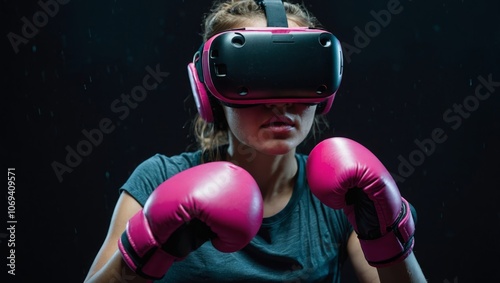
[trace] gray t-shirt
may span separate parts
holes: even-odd
[[[285,208],[276,215],[263,219],[263,223],[258,233],[244,249],[233,253],[224,253],[216,250],[209,241],[190,254],[183,260],[173,264],[163,279],[154,282],[264,282],[340,282],[340,273],[347,256],[347,240],[353,229],[342,211],[332,209],[324,205],[310,192],[305,173],[306,155],[297,154],[298,169],[296,182],[292,196]],[[172,158],[158,154],[148,159],[138,166],[121,189],[126,191],[142,205],[156,187],[174,174],[200,164],[201,152],[185,152]]]

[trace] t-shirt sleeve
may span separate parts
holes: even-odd
[[[143,207],[148,198],[158,186],[169,178],[178,173],[200,163],[200,152],[195,152],[193,153],[185,153],[170,157],[164,156],[166,155],[157,154],[147,159],[137,166],[130,176],[120,189],[119,188],[120,193],[124,191],[131,195]]]
[[[348,240],[354,230],[352,225],[349,221],[346,215],[343,212],[338,214],[339,218],[339,224],[342,228],[344,237],[343,241],[347,243]]]

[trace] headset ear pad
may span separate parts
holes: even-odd
[[[199,78],[197,69],[194,63],[188,63],[188,74],[190,81],[191,86],[193,95],[199,115],[207,122],[213,122],[214,118],[210,101],[207,91],[204,84]]]

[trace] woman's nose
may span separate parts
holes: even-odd
[[[288,103],[266,103],[265,106],[269,108],[284,109],[285,109],[291,106],[292,103],[286,102]]]

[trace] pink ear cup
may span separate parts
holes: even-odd
[[[198,75],[197,70],[194,63],[188,63],[188,73],[193,94],[197,108],[198,112],[202,118],[207,122],[213,122],[214,119],[212,109],[206,89],[203,83],[199,79]]]

